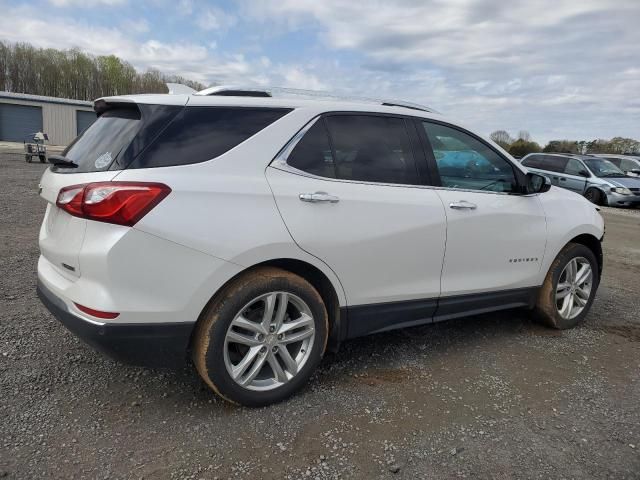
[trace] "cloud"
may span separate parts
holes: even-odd
[[[566,135],[587,136],[613,134],[614,127],[630,135],[638,136],[639,117],[630,116],[637,110],[627,107],[639,90],[638,76],[634,73],[640,66],[636,45],[640,44],[640,30],[637,26],[640,10],[640,1],[572,0],[516,0],[506,3],[496,0],[415,1],[407,0],[375,0],[365,4],[344,0],[255,0],[244,4],[244,13],[268,31],[274,29],[273,24],[292,32],[318,31],[319,42],[332,52],[348,52],[361,58],[359,66],[352,67],[360,73],[360,85],[369,92],[375,84],[387,92],[387,84],[409,100],[431,103],[454,116],[466,118],[486,133],[495,127],[518,129],[534,124],[542,126],[538,132],[544,141],[552,135],[550,125],[556,124],[568,131]],[[339,86],[353,77],[342,72],[322,77]],[[430,87],[430,82],[438,77],[439,90],[436,94]],[[415,75],[424,75],[425,81],[416,80]]]
[[[200,28],[207,31],[218,30],[226,30],[236,24],[236,20],[235,16],[228,14],[224,10],[214,7],[210,7],[200,12],[200,11],[196,13],[196,25]]]
[[[100,6],[116,6],[125,4],[128,0],[48,0],[48,2],[56,7],[77,7],[86,8]]]

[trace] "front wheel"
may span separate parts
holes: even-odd
[[[540,291],[536,307],[536,314],[544,323],[553,328],[560,329],[572,328],[584,320],[593,302],[599,283],[599,270],[597,261],[593,252],[583,244],[569,243],[558,255],[551,266]]]
[[[599,190],[595,188],[591,188],[586,191],[584,195],[586,199],[595,204],[599,206],[603,206],[605,202],[603,193]]]
[[[213,299],[197,325],[193,340],[193,360],[202,379],[218,394],[231,402],[253,407],[258,407],[282,401],[303,387],[323,356],[328,336],[328,317],[322,298],[312,285],[299,276],[284,270],[270,267],[261,267],[248,272],[235,279]]]

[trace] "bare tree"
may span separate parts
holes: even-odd
[[[89,100],[109,95],[140,93],[167,93],[165,82],[184,83],[197,90],[205,89],[205,85],[176,76],[167,76],[156,70],[148,70],[141,74],[130,64],[113,55],[96,57],[91,56],[77,49],[61,50],[36,48],[26,43],[12,43],[0,42],[0,90],[6,91],[48,96]]]
[[[509,134],[509,133],[504,130],[498,130],[491,133],[490,137],[492,140],[503,148],[508,149],[513,142],[513,140]]]
[[[529,132],[525,130],[520,130],[518,133],[518,139],[521,140],[528,142],[531,141],[531,136]]]

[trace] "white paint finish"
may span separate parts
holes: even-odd
[[[69,281],[42,255],[39,261],[39,277],[46,287],[65,300],[69,309],[79,316],[90,319],[74,306],[74,302],[102,311],[119,312],[120,316],[113,320],[99,320],[103,322],[134,323],[194,322],[213,294],[229,279],[241,271],[241,267],[154,236],[129,228],[97,222],[88,222],[87,231],[80,255],[84,274],[74,282]]]
[[[270,167],[267,171],[267,176],[283,218],[293,237],[300,247],[319,258],[332,267],[343,284],[350,305],[396,301],[419,298],[436,298],[440,293],[440,277],[445,240],[445,218],[442,204],[434,190],[417,187],[348,182],[308,177]],[[339,198],[339,203],[311,203],[300,201],[299,194],[325,192]]]
[[[572,239],[583,234],[588,234],[600,239],[604,233],[604,220],[594,205],[583,197],[570,191],[553,186],[551,190],[538,196],[546,218],[548,237],[544,262],[539,273],[537,280],[538,285],[542,283],[552,263],[562,248]]]
[[[544,257],[547,232],[544,212],[536,195],[525,196],[445,189],[437,189],[437,193],[444,203],[447,219],[447,235],[446,250],[442,275],[442,290],[444,296],[467,294],[540,285],[538,273]],[[476,205],[475,209],[456,210],[449,206],[454,202],[466,202]],[[537,261],[509,262],[510,259],[526,259],[537,258]]]
[[[65,278],[74,279],[81,275],[81,268],[79,255],[88,221],[71,215],[56,206],[56,201],[59,193],[62,188],[69,186],[98,181],[109,181],[115,176],[116,172],[103,172],[72,174],[64,174],[52,173],[48,167],[44,172],[40,180],[41,196],[47,203],[47,207],[44,220],[39,233],[39,242],[41,253]],[[73,270],[63,267],[63,263],[70,266]]]
[[[602,237],[602,220],[591,204],[577,195],[556,189],[538,196],[524,197],[421,187],[406,187],[318,179],[267,167],[284,145],[311,119],[332,109],[408,114],[424,118],[442,118],[438,115],[395,107],[275,99],[152,95],[123,98],[128,101],[181,104],[296,107],[294,111],[220,157],[196,165],[68,175],[44,173],[42,197],[53,204],[62,186],[108,179],[163,182],[173,191],[133,228],[59,217],[60,236],[47,234],[48,213],[45,218],[38,277],[80,317],[89,318],[72,307],[74,301],[99,310],[122,312],[119,322],[194,322],[208,301],[223,284],[244,269],[272,259],[285,258],[301,260],[319,268],[333,284],[341,306],[415,299],[540,285],[553,259],[568,240],[582,233]],[[298,194],[324,191],[340,198],[337,204],[301,203]],[[477,204],[476,211],[452,211],[447,204],[462,199]],[[60,261],[75,258],[80,277],[61,271]],[[509,258],[533,258],[543,261],[508,263]]]

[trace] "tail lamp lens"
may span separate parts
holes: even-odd
[[[162,183],[137,182],[97,182],[88,184],[68,186],[60,190],[56,205],[70,214],[82,218],[127,226],[133,226],[170,193],[171,189]]]

